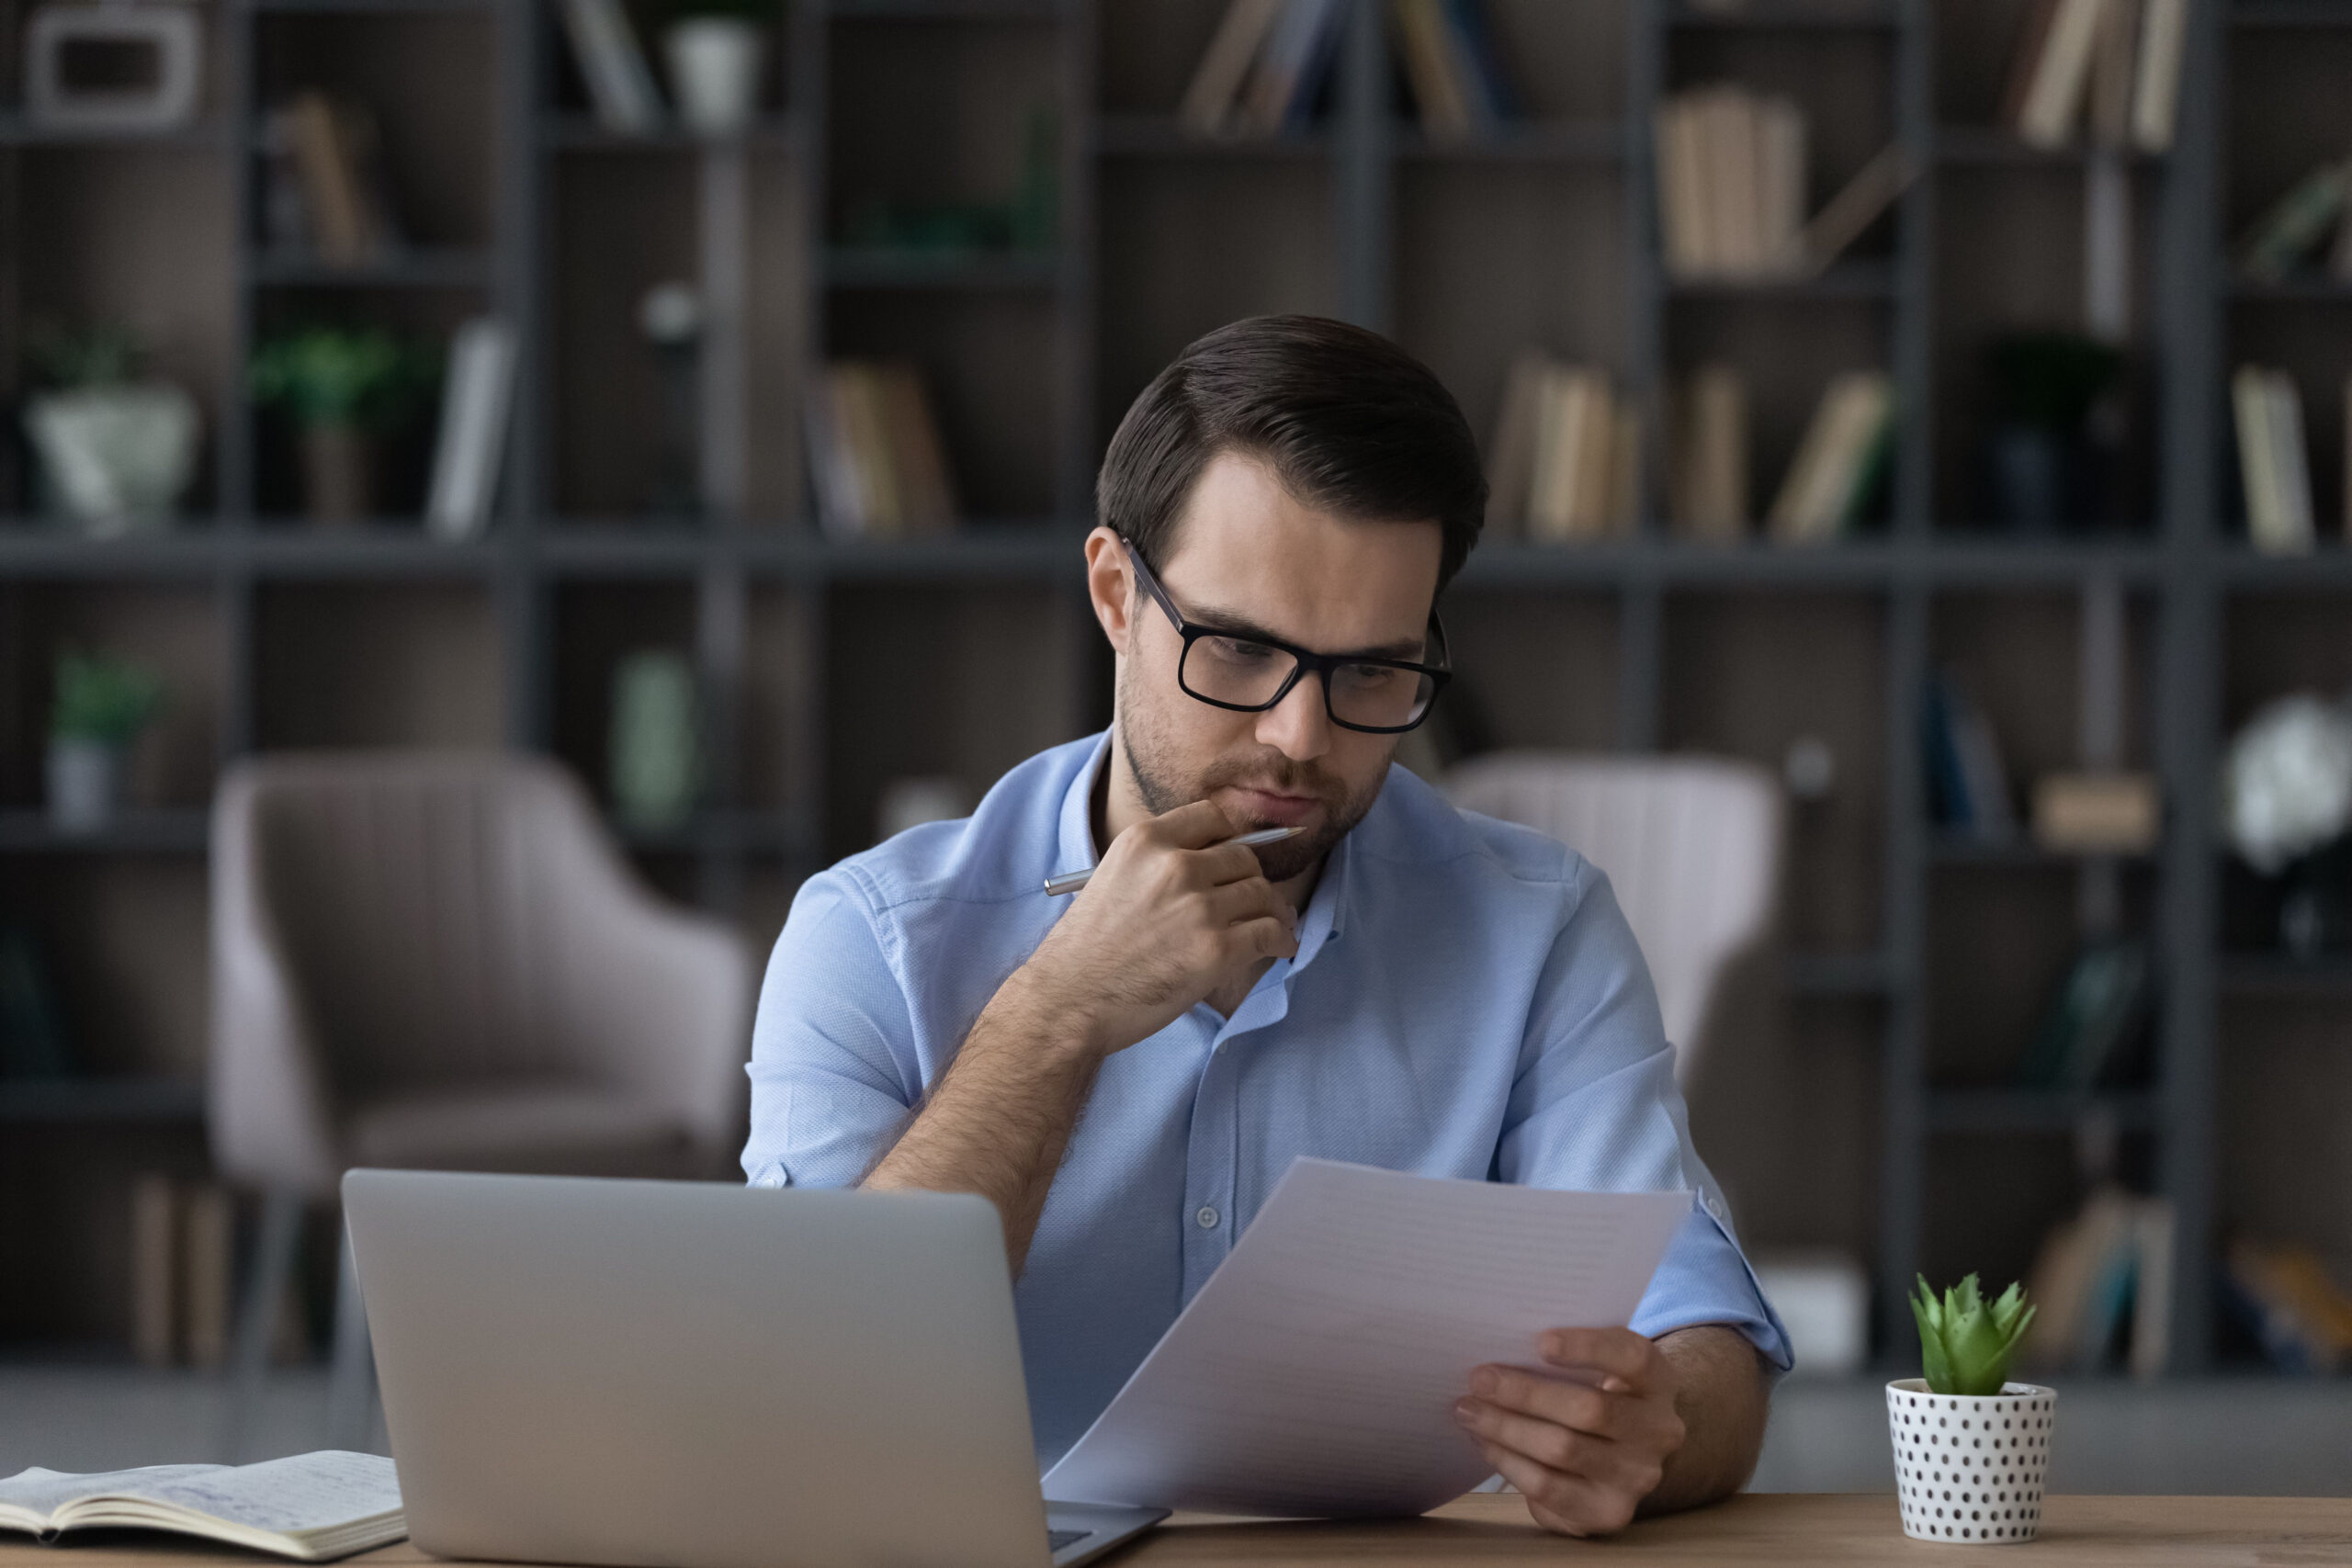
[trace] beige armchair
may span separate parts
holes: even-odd
[[[305,1205],[332,1201],[343,1169],[359,1164],[575,1174],[688,1176],[718,1173],[740,1144],[753,970],[744,942],[729,926],[662,905],[631,875],[581,787],[555,763],[514,754],[358,752],[272,757],[235,767],[222,782],[212,822],[213,1024],[208,1114],[215,1163],[225,1178],[266,1193],[262,1228],[239,1307],[232,1455],[257,1389]],[[346,1258],[337,1310],[336,1441],[364,1441],[369,1409],[365,1322]]]
[[[1457,767],[1444,780],[1445,792],[1461,807],[1533,828],[1568,844],[1607,874],[1652,974],[1668,1037],[1676,1046],[1676,1078],[1687,1087],[1712,1030],[1715,1004],[1727,973],[1767,943],[1777,922],[1783,831],[1782,796],[1772,774],[1757,764],[1723,758],[1608,756],[1525,751],[1480,756]]]

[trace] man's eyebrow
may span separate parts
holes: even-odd
[[[1224,636],[1295,647],[1299,646],[1289,638],[1242,615],[1214,608],[1197,610],[1187,618],[1194,625]],[[1377,646],[1341,650],[1331,657],[1418,661],[1427,651],[1427,637],[1423,637]]]

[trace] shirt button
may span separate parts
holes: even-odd
[[[1712,1196],[1708,1196],[1704,1201],[1704,1206],[1709,1213],[1718,1219],[1722,1217],[1723,1206],[1719,1200]]]
[[[1214,1229],[1220,1222],[1220,1213],[1214,1206],[1204,1206],[1198,1209],[1194,1216],[1196,1224],[1204,1230]]]

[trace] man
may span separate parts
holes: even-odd
[[[1475,543],[1486,494],[1476,446],[1453,400],[1426,369],[1382,337],[1322,319],[1278,316],[1238,322],[1193,344],[1138,397],[1106,453],[1085,553],[1092,606],[1117,659],[1114,728],[1030,759],[995,785],[970,818],[907,832],[808,882],[775,949],[754,1026],[752,1130],[742,1161],[753,1183],[979,1192],[1003,1213],[1041,1460],[1070,1447],[1222,1259],[1297,1155],[1567,1190],[1693,1190],[1701,1196],[1628,1330],[1557,1329],[1529,1352],[1588,1382],[1492,1366],[1475,1372],[1455,1416],[1544,1527],[1584,1535],[1728,1495],[1753,1469],[1773,1369],[1790,1364],[1786,1340],[1726,1228],[1722,1197],[1690,1145],[1649,977],[1604,879],[1572,852],[1532,832],[1460,813],[1390,758],[1446,679],[1436,598]],[[1046,896],[1045,876],[1095,866],[1074,899]],[[1227,840],[1273,825],[1295,835],[1252,850]]]

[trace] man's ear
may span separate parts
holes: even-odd
[[[1118,536],[1107,527],[1098,526],[1090,533],[1084,543],[1091,604],[1113,650],[1123,657],[1126,655],[1133,624],[1131,614],[1136,587],[1127,553]]]

